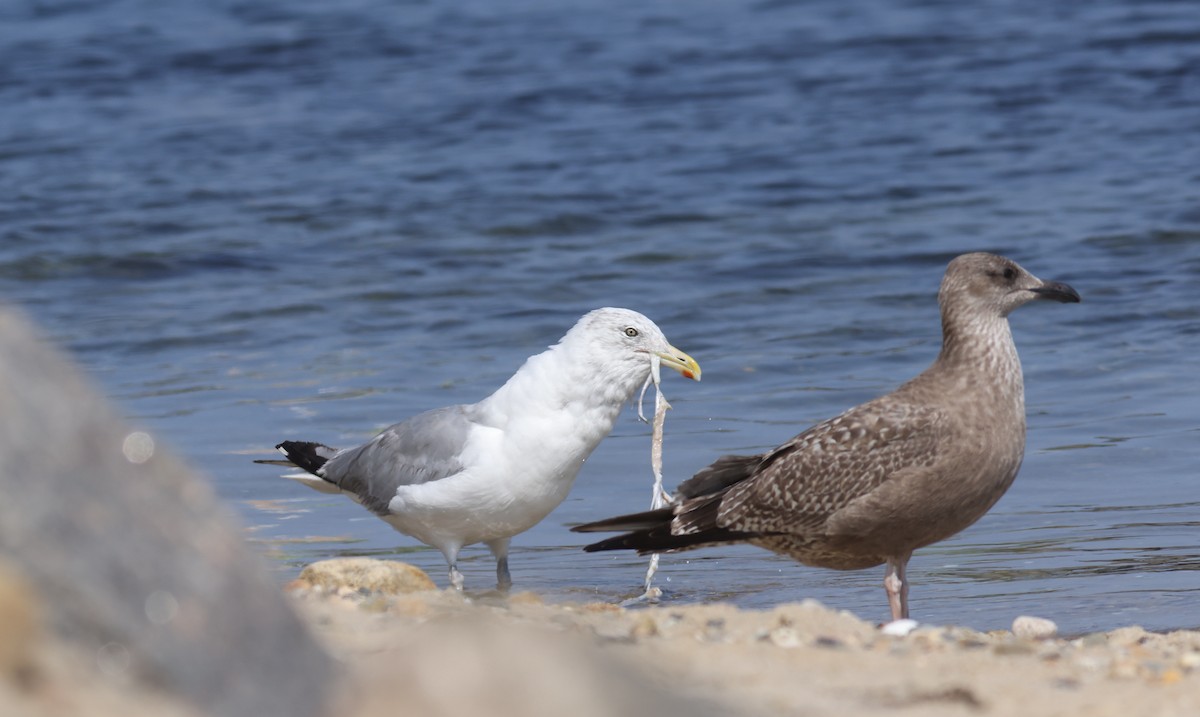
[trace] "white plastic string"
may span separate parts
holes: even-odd
[[[656,410],[658,398],[661,394],[660,383],[660,376],[661,358],[657,355],[651,353],[650,358],[651,369],[639,393],[638,406],[638,415],[640,420],[648,423],[643,410],[643,403],[646,392],[652,383],[656,389]]]
[[[670,503],[671,499],[663,488],[662,463],[664,427],[666,411],[671,408],[660,388],[660,358],[656,355],[651,355],[651,372],[639,395],[639,419],[646,421],[641,407],[645,393],[651,383],[655,385],[655,410],[652,425],[651,466],[654,480],[652,490],[651,509],[658,509]],[[659,563],[659,554],[655,553],[651,555],[644,583],[644,593],[640,596],[624,601],[621,605],[627,605],[643,601],[656,602],[663,592],[652,584],[653,578],[657,571]]]

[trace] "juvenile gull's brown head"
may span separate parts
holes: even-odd
[[[1003,318],[1016,308],[1036,299],[1048,299],[1066,303],[1080,302],[1080,296],[1072,287],[1064,283],[1041,280],[1010,259],[990,253],[977,252],[957,256],[947,267],[939,293],[939,301],[945,313],[967,312],[971,315]]]

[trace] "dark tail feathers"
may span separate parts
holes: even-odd
[[[676,493],[677,499],[682,499],[681,505],[615,517],[574,527],[573,532],[621,532],[625,533],[584,547],[587,552],[628,549],[636,550],[641,554],[680,551],[714,545],[736,543],[759,537],[760,533],[744,532],[718,527],[718,514],[723,494],[731,487],[753,476],[764,460],[763,455],[726,455],[681,484]]]
[[[716,527],[715,524],[695,525],[692,532],[673,534],[672,527],[678,508],[669,507],[639,513],[620,516],[573,527],[573,532],[595,532],[628,531],[616,536],[585,546],[585,552],[631,549],[641,554],[678,551],[715,545],[741,542],[759,535]],[[697,518],[704,523],[712,523],[702,515],[709,514],[715,519],[717,502],[709,500],[701,503],[698,511],[701,515],[689,515],[685,509],[683,516],[685,523]]]
[[[649,530],[663,526],[669,526],[674,516],[674,508],[666,507],[643,512],[619,516],[572,527],[572,532],[616,532]]]
[[[584,547],[584,552],[593,552],[628,549],[636,550],[641,555],[663,552],[675,552],[711,546],[744,542],[759,535],[755,533],[747,533],[718,528],[696,533],[677,535],[672,534],[669,523],[658,528],[627,533],[588,545]]]

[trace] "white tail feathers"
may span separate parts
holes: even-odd
[[[282,477],[289,479],[302,484],[319,492],[330,494],[338,494],[342,492],[337,486],[314,475],[303,472],[298,473],[284,474]]]

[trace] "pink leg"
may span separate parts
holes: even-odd
[[[906,576],[906,565],[912,553],[906,553],[901,555],[888,558],[884,582],[892,615],[892,620],[904,619],[909,617],[908,602],[909,585]]]

